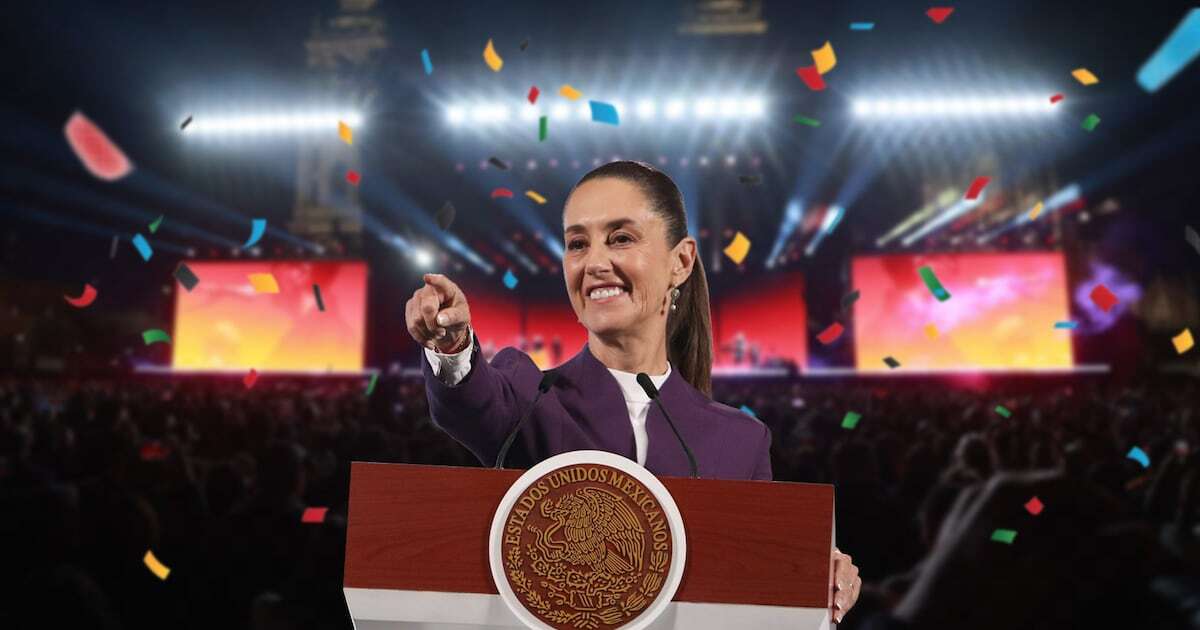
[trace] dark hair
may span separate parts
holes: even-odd
[[[681,292],[675,312],[669,312],[667,326],[667,348],[669,361],[685,380],[698,390],[711,397],[712,337],[708,285],[701,259],[697,255],[691,274],[678,288]],[[614,178],[636,185],[651,202],[651,209],[664,219],[666,226],[668,247],[673,247],[687,236],[687,220],[682,194],[674,182],[664,173],[645,163],[632,161],[614,161],[594,169],[585,175],[574,187],[568,197],[581,185],[587,181],[604,178]]]

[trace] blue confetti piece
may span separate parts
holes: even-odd
[[[1078,322],[1074,321],[1059,321],[1054,324],[1054,329],[1076,329],[1078,326]]]
[[[153,251],[150,245],[144,237],[144,236],[139,233],[133,237],[132,242],[144,261],[149,261],[153,255]]]
[[[1133,446],[1127,454],[1126,457],[1134,460],[1141,464],[1143,468],[1148,468],[1150,465],[1150,461],[1148,456],[1139,446]]]
[[[518,278],[513,274],[511,270],[506,270],[503,280],[504,286],[510,290],[514,290],[518,283]]]
[[[592,121],[609,124],[616,126],[619,125],[619,116],[615,107],[609,103],[591,100],[590,102]]]
[[[873,30],[874,26],[874,22],[854,22],[850,24],[850,30],[859,31],[868,31]]]
[[[1145,91],[1153,93],[1163,86],[1200,54],[1200,10],[1193,7],[1155,53],[1144,63],[1137,73],[1136,80]]]
[[[242,247],[242,249],[247,249],[257,244],[264,234],[267,224],[267,219],[256,218],[252,220],[252,229],[251,234],[247,241]]]
[[[426,75],[431,75],[433,71],[433,67],[429,53],[427,49],[423,49],[421,52],[421,57]]]
[[[746,405],[742,405],[740,408],[741,411],[753,417],[757,417],[755,412],[750,408]]]

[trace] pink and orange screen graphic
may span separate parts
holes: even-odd
[[[1025,253],[1017,254],[971,254],[903,255],[854,258],[852,269],[853,285],[862,295],[854,305],[854,333],[857,368],[861,371],[888,370],[882,358],[892,356],[906,369],[939,370],[1072,368],[1073,362],[1070,330],[1054,329],[1055,322],[1069,320],[1068,292],[1064,259],[1060,253]],[[921,266],[930,266],[951,297],[942,303],[936,299],[917,272]]]
[[[246,371],[252,368],[260,372],[281,371],[342,372],[363,369],[367,267],[361,262],[259,261],[251,262],[188,262],[189,267],[201,281],[189,292],[177,286],[172,366],[179,370]],[[279,288],[279,293],[257,293],[248,279],[249,274],[273,273]],[[312,285],[319,285],[325,310],[320,312]]]

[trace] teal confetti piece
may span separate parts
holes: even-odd
[[[510,290],[513,290],[518,284],[518,279],[512,272],[510,268],[508,271],[507,269],[503,278],[503,282],[504,286]]]
[[[1012,544],[1018,534],[1015,530],[1005,529],[996,529],[991,536],[991,540],[995,542],[1001,542],[1007,544]]]
[[[424,69],[426,75],[431,75],[433,71],[433,67],[429,53],[427,49],[422,49],[421,53],[421,57]]]
[[[942,285],[931,268],[928,266],[923,266],[918,269],[919,274],[929,290],[935,297],[939,301],[945,301],[950,299],[951,295]]]
[[[793,119],[794,122],[812,127],[819,127],[821,123],[818,120],[800,115],[796,115]]]
[[[1012,412],[1002,405],[996,405],[994,411],[999,415],[1005,418],[1010,418]]]
[[[1153,93],[1169,81],[1181,70],[1197,58],[1200,53],[1200,9],[1193,8],[1189,12],[1153,55],[1145,62],[1136,75],[1137,83],[1147,92]]]
[[[853,411],[847,411],[841,424],[842,428],[847,429],[854,429],[858,423],[862,416],[860,414]]]
[[[132,241],[131,241],[144,261],[149,261],[153,254],[153,251],[150,245],[144,237],[144,236],[139,233],[133,237]]]
[[[1139,446],[1133,446],[1127,454],[1126,457],[1137,461],[1144,468],[1148,468],[1150,465],[1150,461],[1148,456]]]
[[[746,405],[742,405],[740,408],[741,411],[753,417],[757,417],[755,412],[751,408]]]
[[[619,116],[617,110],[612,104],[604,102],[591,100],[590,103],[592,121],[602,123],[613,125],[619,125]]]
[[[1081,125],[1084,130],[1090,132],[1099,124],[1101,119],[1098,115],[1091,113],[1084,120]]]
[[[379,376],[378,371],[372,375],[372,377],[366,389],[365,396],[369,397],[374,390]]]
[[[850,24],[850,30],[859,31],[868,31],[873,30],[874,26],[874,22],[854,22]]]
[[[254,218],[252,221],[252,225],[251,234],[246,242],[242,247],[242,249],[247,249],[257,244],[264,234],[267,224],[267,220],[263,218]]]
[[[160,329],[148,329],[142,333],[143,339],[145,345],[150,345],[157,342],[161,342],[169,344],[171,343],[171,338],[166,332]]]
[[[1078,322],[1072,321],[1059,321],[1054,324],[1054,329],[1076,329],[1078,325]]]

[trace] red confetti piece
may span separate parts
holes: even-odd
[[[82,294],[76,298],[63,295],[66,302],[77,308],[84,308],[92,304],[97,296],[97,291],[91,284],[85,284]]]
[[[528,94],[528,99],[531,104],[535,104],[540,92],[536,86],[532,86]]]
[[[501,187],[493,190],[491,194],[491,198],[494,199],[502,197],[505,198],[511,198],[514,196],[512,191],[506,188]]]
[[[327,507],[307,507],[304,511],[302,517],[302,523],[323,523],[328,509]]]
[[[1111,292],[1105,285],[1101,283],[1094,287],[1089,295],[1094,304],[1106,312],[1110,311],[1119,301],[1116,295]]]
[[[952,7],[932,7],[926,11],[926,15],[936,24],[942,24],[951,14],[955,9]]]
[[[990,178],[986,176],[979,176],[972,182],[965,195],[965,200],[973,200],[977,199],[982,190],[989,184]]]
[[[828,345],[840,338],[844,331],[844,327],[838,322],[834,322],[823,331],[817,335],[818,340],[824,345]]]
[[[171,450],[158,441],[148,441],[142,445],[139,455],[143,461],[161,461],[167,458]]]
[[[346,174],[346,180],[351,184],[356,186],[360,183],[361,179],[360,174],[356,171],[352,170],[348,170]]]
[[[258,378],[258,374],[256,370],[252,368],[249,373],[245,375],[243,379],[243,383],[246,389],[251,389],[255,384]]]
[[[808,88],[813,91],[821,91],[825,89],[826,85],[821,75],[815,65],[797,68],[796,73],[805,83]]]
[[[74,153],[92,175],[106,181],[113,181],[123,178],[133,170],[133,165],[117,145],[113,143],[101,129],[80,112],[75,111],[64,126],[64,133]]]
[[[1034,495],[1028,502],[1024,504],[1025,509],[1032,515],[1037,516],[1043,511],[1044,507],[1043,503]]]
[[[1064,96],[1061,94],[1055,94],[1050,97],[1050,103],[1055,104],[1063,100]]]

